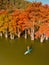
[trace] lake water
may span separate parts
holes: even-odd
[[[40,43],[39,40],[31,41],[29,37],[26,41],[24,38],[22,38],[13,40],[2,38],[0,38],[0,65],[49,65],[49,41],[44,41],[44,43]],[[26,47],[27,45],[31,45],[33,49],[34,50],[30,51],[32,52],[26,55],[24,55],[25,50],[26,52]]]

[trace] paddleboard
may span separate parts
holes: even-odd
[[[25,55],[31,52],[32,50],[32,48],[31,48],[25,52],[24,55]]]

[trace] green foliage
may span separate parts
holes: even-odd
[[[0,10],[3,9],[9,10],[9,11],[17,9],[25,9],[29,3],[29,2],[22,0],[0,0]]]

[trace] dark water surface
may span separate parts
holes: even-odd
[[[23,38],[12,40],[3,38],[1,39],[0,37],[0,65],[49,65],[49,41],[45,41],[44,43],[40,43],[39,40],[31,41],[29,37],[26,41],[24,38]],[[27,55],[24,55],[24,53],[26,49],[27,44],[28,45],[32,45],[33,50],[32,51],[32,52]]]

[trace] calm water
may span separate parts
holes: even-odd
[[[0,65],[49,65],[49,41],[45,41],[42,45],[39,41],[40,40],[31,41],[29,37],[26,41],[24,38],[23,38],[12,40],[3,38],[1,39],[0,37]],[[28,45],[32,45],[33,50],[32,51],[32,52],[27,55],[24,55],[24,53],[26,49],[27,44]]]

